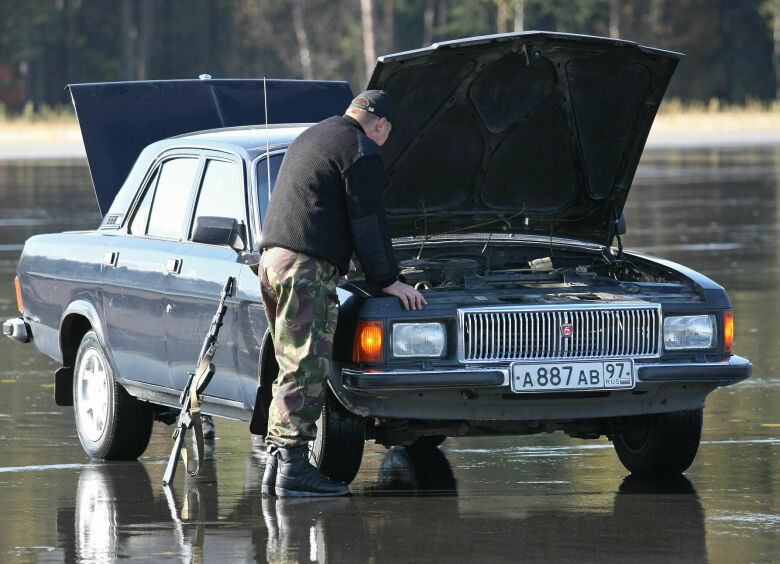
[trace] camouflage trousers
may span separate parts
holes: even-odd
[[[335,290],[339,270],[327,261],[273,246],[262,253],[259,274],[263,302],[274,344],[275,356],[280,370],[272,389],[273,397],[269,411],[267,442],[282,447],[291,447],[305,444],[316,437],[316,422],[321,412],[338,314],[338,302]]]

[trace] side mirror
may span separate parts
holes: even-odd
[[[245,248],[246,234],[246,225],[238,222],[235,218],[208,216],[202,216],[197,218],[195,224],[191,240],[194,242],[231,247],[235,250],[241,250]]]

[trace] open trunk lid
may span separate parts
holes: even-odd
[[[215,128],[246,125],[265,124],[264,82],[267,90],[268,124],[316,122],[334,115],[341,115],[353,97],[347,82],[323,81],[244,79],[177,80],[74,84],[68,86],[79,122],[92,178],[101,213],[105,214],[142,149],[152,142],[186,133]]]

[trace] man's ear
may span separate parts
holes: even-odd
[[[386,126],[387,120],[384,116],[378,120],[376,127],[377,132],[380,132]]]

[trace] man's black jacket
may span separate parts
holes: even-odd
[[[398,268],[393,255],[382,191],[383,161],[379,146],[367,136],[358,122],[349,116],[328,118],[303,132],[290,146],[282,162],[263,225],[262,248],[277,246],[327,260],[338,267],[342,274],[347,272],[351,255],[356,252],[368,281],[384,288],[397,280]]]

